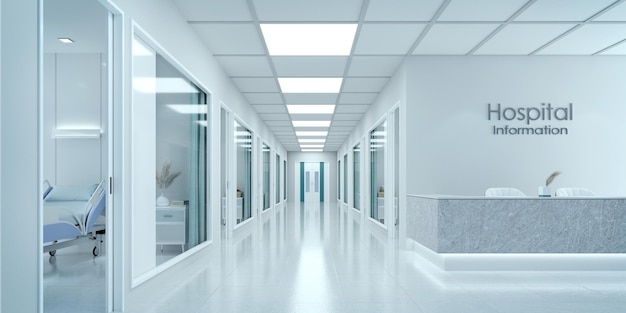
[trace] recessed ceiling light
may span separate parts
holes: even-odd
[[[296,127],[329,127],[331,123],[331,121],[292,121],[293,126]]]
[[[313,78],[302,78],[280,77],[278,79],[281,90],[284,93],[339,93],[343,78],[339,77]]]
[[[297,131],[295,132],[297,137],[318,136],[323,137],[327,136],[328,132],[329,131]]]
[[[67,38],[61,37],[57,39],[59,40],[59,41],[63,43],[69,44],[70,43],[74,43],[74,40],[70,39],[72,38]]]
[[[300,145],[301,148],[322,148],[325,146],[322,144],[320,145]]]
[[[301,143],[325,143],[326,139],[308,139],[300,138],[297,140]]]
[[[324,150],[322,149],[301,149],[302,152],[321,152]]]
[[[357,29],[357,24],[260,24],[261,28],[269,54],[273,56],[298,55],[304,55],[311,56],[315,55],[334,56],[346,56],[350,54]]]
[[[310,105],[287,105],[288,112],[291,114],[333,114],[335,109],[335,104],[312,104]]]

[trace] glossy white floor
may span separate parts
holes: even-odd
[[[182,272],[166,273],[159,286],[142,295],[135,295],[127,304],[129,313],[160,312],[317,312],[452,312],[569,312],[626,312],[626,272],[440,272],[421,260],[412,252],[398,250],[393,240],[381,239],[379,229],[362,220],[352,209],[314,203],[305,205],[290,205],[283,209],[267,211],[262,216],[262,222],[245,229],[234,238],[224,241],[220,252],[194,255],[195,261]],[[81,286],[87,279],[82,275],[68,275],[64,276],[66,286]],[[88,260],[81,267],[94,266],[96,276],[104,274],[100,262]],[[94,300],[94,295],[104,295],[97,291],[85,289],[90,295],[84,297]],[[90,312],[86,309],[75,312]],[[67,306],[63,312],[70,312]]]

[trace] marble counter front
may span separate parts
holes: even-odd
[[[436,253],[539,253],[626,253],[626,198],[603,198],[599,197],[573,198],[556,197],[552,198],[527,197],[521,198],[502,197],[498,198],[431,195],[408,195],[407,200],[407,237]]]

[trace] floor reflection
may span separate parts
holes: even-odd
[[[568,313],[597,312],[613,313],[622,312],[626,304],[626,272],[574,272],[564,273],[540,272],[441,272],[411,252],[398,249],[397,242],[386,237],[356,210],[332,203],[301,203],[282,206],[266,211],[249,225],[238,229],[215,250],[207,250],[196,256],[190,266],[165,274],[159,285],[129,299],[126,312],[136,313],[155,312],[225,313],[230,312],[390,312],[397,313],[464,312],[497,313],[520,312],[564,312]],[[74,275],[57,264],[55,275]],[[85,280],[76,275],[77,283]]]

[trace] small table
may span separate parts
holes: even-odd
[[[163,252],[163,245],[180,245],[183,252],[186,242],[186,205],[172,205],[170,206],[156,206],[156,244],[161,246],[161,252]]]

